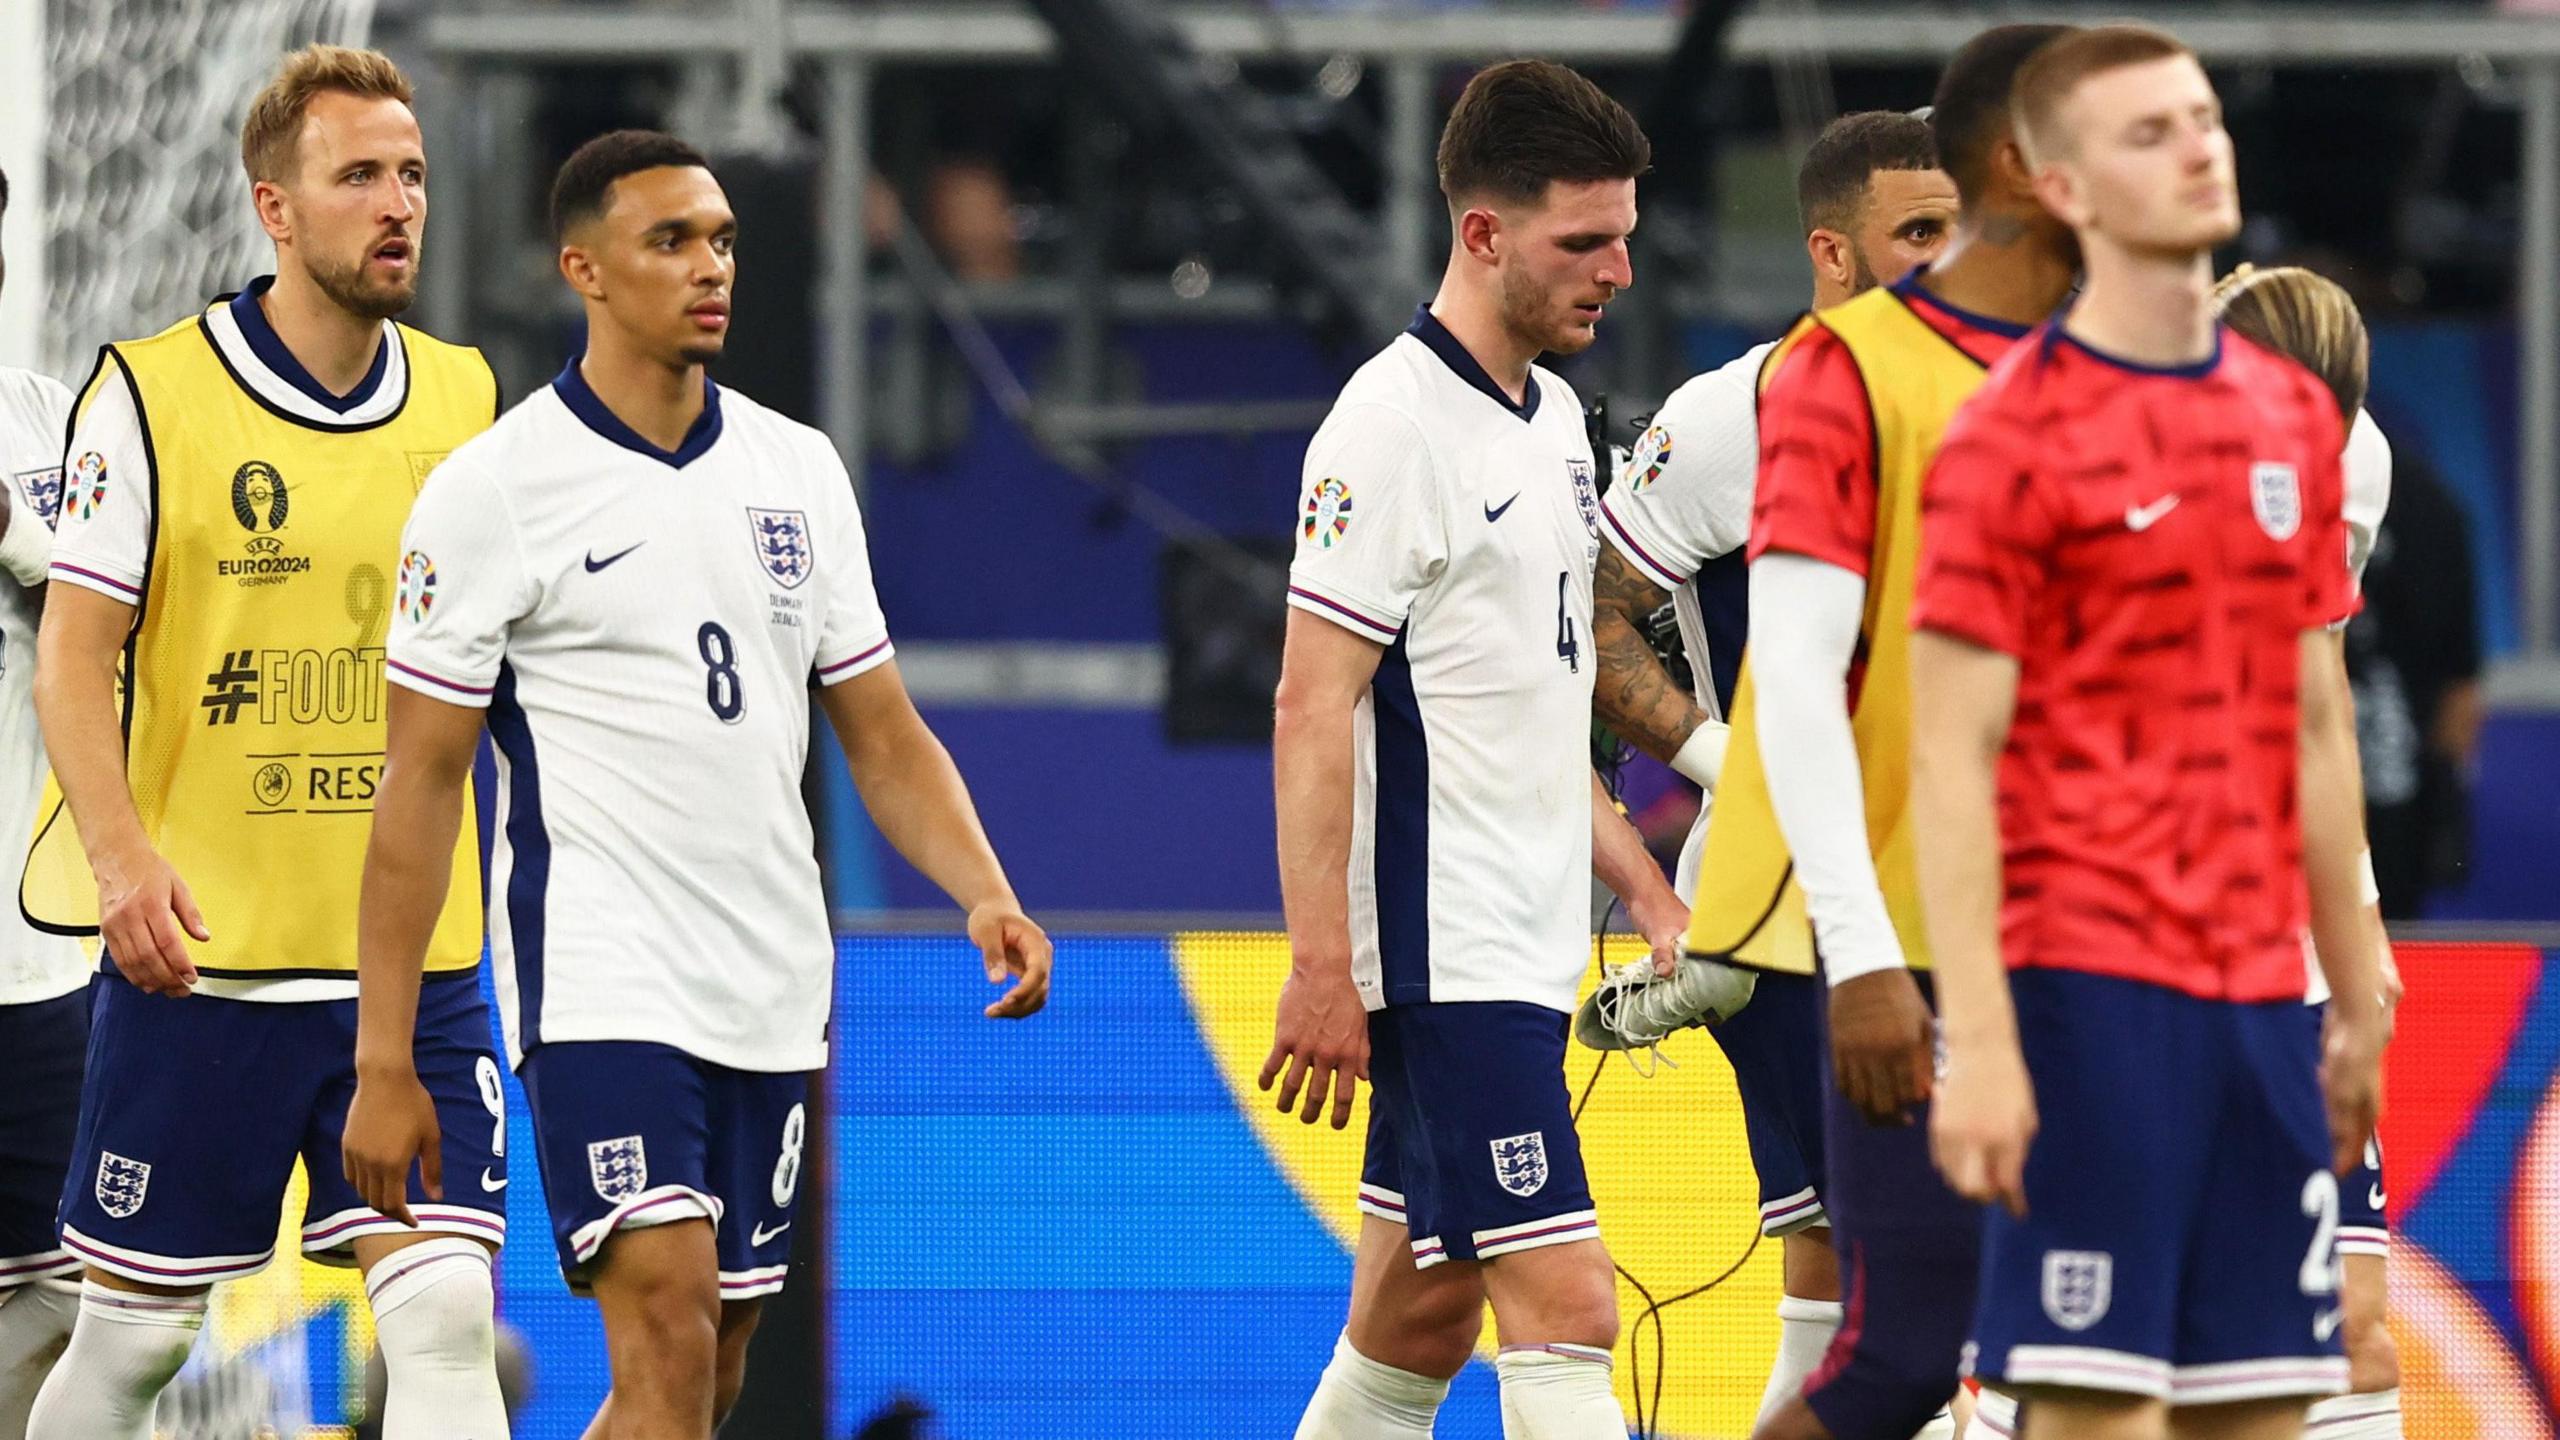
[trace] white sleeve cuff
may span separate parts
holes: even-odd
[[[1670,760],[1671,768],[1711,794],[1716,788],[1729,743],[1730,727],[1722,722],[1711,720],[1701,724]]]
[[[471,684],[394,658],[386,659],[386,681],[438,701],[470,708],[485,709],[491,704],[495,686]]]
[[[43,518],[25,503],[21,494],[11,493],[6,533],[0,533],[0,564],[21,586],[35,586],[45,582],[52,548],[52,531]]]
[[[48,572],[51,580],[89,589],[129,605],[139,605],[143,596],[138,582],[130,582],[96,569],[55,558],[50,562]]]
[[[1672,563],[1666,548],[1657,543],[1649,545],[1633,533],[1605,497],[1600,506],[1601,529],[1611,544],[1623,558],[1657,587],[1667,591],[1676,591],[1687,582],[1689,575],[1677,572],[1679,567]]]
[[[844,682],[877,668],[894,658],[894,648],[889,638],[884,636],[876,642],[834,662],[817,666],[814,671],[815,682],[822,687]]]

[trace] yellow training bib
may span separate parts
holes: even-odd
[[[1803,337],[1819,326],[1842,341],[1864,381],[1876,436],[1877,518],[1859,646],[1866,668],[1852,709],[1852,734],[1861,765],[1868,835],[1887,909],[1910,965],[1929,967],[1916,875],[1916,838],[1910,826],[1909,610],[1915,591],[1922,481],[1950,419],[1984,381],[1987,368],[1921,319],[1891,290],[1880,287],[1799,323],[1769,359],[1762,385]],[[1756,691],[1747,647],[1737,681],[1730,742],[1704,841],[1687,951],[1781,973],[1810,974],[1815,968],[1813,933],[1769,794],[1758,732]]]
[[[150,473],[105,477],[108,484],[148,485],[155,517],[148,565],[121,673],[128,777],[146,834],[189,886],[215,938],[191,948],[201,974],[236,979],[352,976],[356,964],[357,897],[385,748],[385,655],[402,527],[431,467],[495,418],[497,385],[480,353],[395,325],[407,392],[392,414],[371,423],[329,426],[279,410],[234,374],[201,316],[147,339],[107,346],[80,403],[83,413],[102,384],[130,382],[140,414]],[[97,890],[57,787],[50,786],[20,894],[29,920],[56,932],[96,933]],[[452,888],[426,957],[431,974],[475,967],[482,939],[476,832],[465,823],[452,856]]]

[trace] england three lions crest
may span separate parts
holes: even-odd
[[[1576,458],[1567,460],[1568,476],[1573,487],[1577,508],[1589,534],[1595,541],[1599,533],[1599,503],[1594,466],[1591,461]]]
[[[1496,1179],[1504,1190],[1517,1196],[1528,1197],[1540,1191],[1547,1181],[1550,1169],[1541,1130],[1520,1135],[1492,1140],[1490,1144]]]
[[[2098,1323],[2109,1312],[2112,1296],[2112,1256],[2106,1252],[2051,1250],[2043,1258],[2041,1300],[2048,1318],[2067,1331],[2083,1331]]]
[[[805,512],[748,508],[757,559],[769,576],[786,589],[795,589],[805,582],[814,568],[809,528]]]
[[[2296,467],[2282,462],[2258,462],[2251,469],[2251,503],[2255,517],[2267,535],[2279,542],[2291,539],[2299,530],[2302,519],[2301,493]]]
[[[125,1219],[138,1212],[145,1202],[152,1165],[102,1151],[94,1187],[95,1198],[103,1211],[112,1218]]]
[[[647,1188],[648,1171],[643,1137],[635,1135],[591,1143],[587,1146],[591,1183],[596,1193],[608,1203],[619,1204],[634,1198]]]

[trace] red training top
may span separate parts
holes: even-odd
[[[1922,555],[1912,624],[2014,655],[2021,664],[2014,721],[1997,774],[2005,885],[2001,938],[2007,963],[2108,974],[2224,1001],[2300,1000],[2308,909],[2298,807],[2300,636],[2346,619],[2357,607],[2342,513],[2342,425],[2333,397],[2302,368],[2224,329],[2204,364],[2158,369],[2105,356],[2063,333],[2060,316],[2012,349],[1954,421],[1923,491]]]

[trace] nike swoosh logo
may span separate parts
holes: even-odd
[[[1499,507],[1488,504],[1484,507],[1485,518],[1489,523],[1498,522],[1519,497],[1520,492],[1515,492],[1514,496],[1507,500]]]
[[[751,1247],[760,1247],[787,1231],[793,1222],[785,1222],[769,1231],[760,1224],[751,1231]]]
[[[2125,513],[2125,522],[2129,530],[2138,533],[2146,531],[2178,506],[2182,497],[2173,493],[2145,506],[2129,506]]]
[[[485,1168],[479,1182],[484,1192],[494,1193],[505,1189],[511,1183],[509,1179],[493,1178],[493,1172]]]
[[[635,551],[647,542],[643,541],[637,543],[601,560],[597,559],[591,550],[585,558],[584,563],[587,573],[597,573],[612,565]]]
[[[2386,1195],[2379,1185],[2370,1187],[2368,1202],[2369,1208],[2380,1210],[2385,1208],[2386,1202]]]

